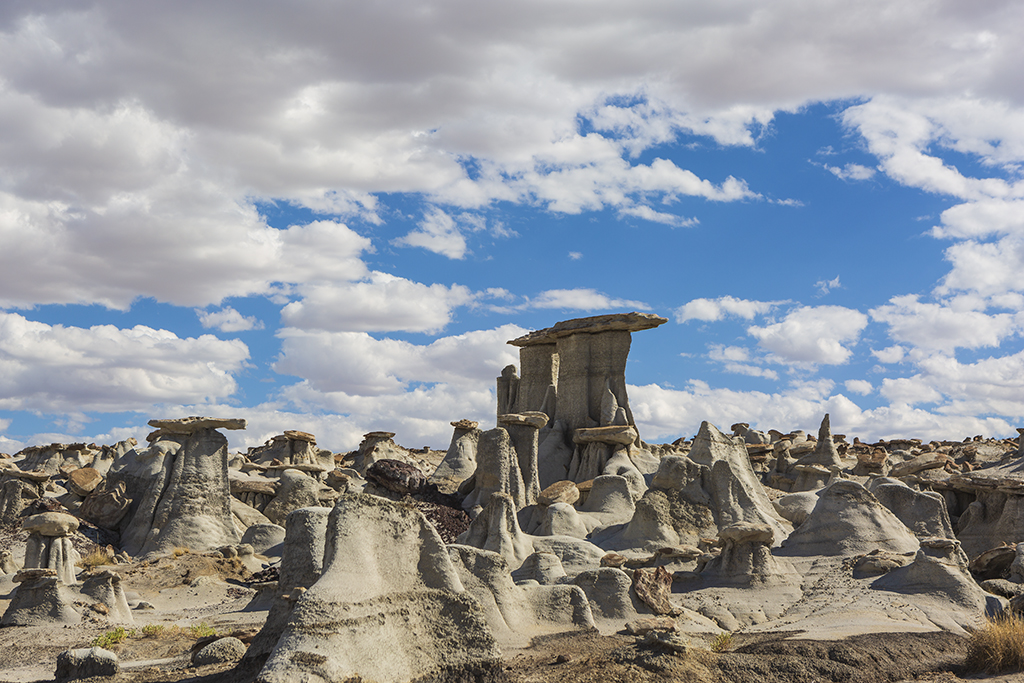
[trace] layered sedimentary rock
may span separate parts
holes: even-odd
[[[401,504],[366,495],[342,495],[329,517],[323,571],[319,579],[298,599],[281,636],[258,679],[261,683],[301,680],[311,683],[359,678],[384,682],[408,681],[430,673],[496,658],[499,653],[479,601],[467,593],[441,539],[419,512]],[[415,643],[415,647],[395,647],[396,643]]]
[[[544,410],[551,420],[563,420],[571,432],[581,428],[606,426],[614,422],[617,408],[622,408],[625,424],[635,425],[629,406],[625,383],[625,367],[631,340],[631,332],[649,329],[665,323],[668,319],[649,314],[629,313],[577,319],[560,322],[553,327],[529,333],[508,343],[520,348],[522,378],[515,381],[506,376],[504,382],[499,382],[499,394],[507,397],[498,407],[508,413]],[[615,400],[615,408],[609,412],[608,393]],[[602,405],[606,414],[602,421]]]

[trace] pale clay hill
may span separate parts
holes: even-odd
[[[1001,610],[1014,610],[1024,584],[1024,487],[1024,448],[1011,441],[972,437],[956,443],[913,439],[866,444],[833,434],[826,414],[817,433],[757,431],[740,422],[726,433],[705,421],[693,440],[650,446],[641,437],[629,405],[624,374],[632,334],[667,322],[658,316],[632,313],[566,321],[508,342],[520,348],[520,372],[510,365],[498,376],[496,427],[458,419],[447,452],[403,449],[388,432],[368,433],[357,451],[339,455],[318,447],[312,434],[291,430],[246,453],[230,453],[222,430],[245,429],[245,419],[156,419],[145,446],[132,439],[110,446],[50,443],[0,460],[0,518],[7,542],[0,552],[0,681],[63,680],[96,676],[113,681],[186,680],[284,682],[452,680],[873,680],[871,672],[832,656],[804,656],[799,675],[760,672],[741,653],[710,660],[701,655],[723,631],[747,645],[749,659],[770,642],[776,656],[791,642],[844,643],[854,661],[874,633],[910,644],[876,680],[921,674],[914,666],[957,650],[964,634]],[[114,652],[87,644],[119,627],[128,634]],[[180,634],[201,621],[219,633],[194,642]],[[557,664],[542,658],[563,649]]]

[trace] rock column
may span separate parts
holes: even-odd
[[[21,527],[30,534],[26,544],[25,569],[48,569],[53,570],[58,581],[66,585],[76,584],[76,564],[82,557],[73,547],[70,536],[78,530],[79,522],[74,516],[57,512],[48,512],[26,517]]]

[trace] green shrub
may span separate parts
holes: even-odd
[[[91,646],[96,647],[107,648],[120,643],[136,632],[129,631],[122,627],[117,627],[116,629],[107,632],[96,638],[91,642]]]
[[[192,637],[198,639],[208,637],[216,636],[217,634],[216,630],[204,622],[197,624],[193,624],[188,628]]]

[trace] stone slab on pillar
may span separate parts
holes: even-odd
[[[625,414],[625,423],[635,425],[628,401],[625,382],[625,367],[633,332],[653,328],[668,321],[664,317],[634,312],[576,319],[560,322],[549,328],[532,332],[507,343],[520,347],[523,370],[519,394],[523,395],[523,386],[529,387],[530,400],[534,401],[551,385],[556,386],[557,402],[552,419],[564,420],[572,434],[576,429],[602,426],[602,404],[609,405],[605,395],[610,391]],[[546,377],[531,378],[535,363],[541,366],[540,372],[554,371],[555,361],[543,362],[550,350],[527,350],[554,344],[557,358],[557,376],[554,382],[545,382]],[[523,358],[529,359],[529,369]]]

